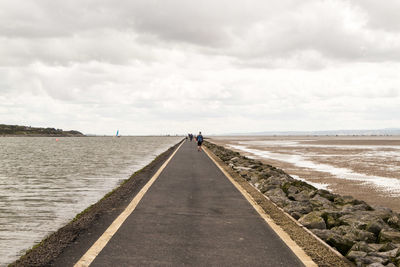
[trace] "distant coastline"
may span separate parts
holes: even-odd
[[[274,131],[256,132],[238,133],[224,134],[229,136],[237,136],[400,136],[400,128],[388,128],[384,129],[348,130],[337,130],[315,131]]]
[[[45,128],[26,126],[14,125],[10,125],[0,124],[0,136],[5,137],[81,137],[86,136],[80,132],[75,130],[65,131],[61,129],[49,128]]]

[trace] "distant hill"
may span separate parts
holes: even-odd
[[[77,136],[85,136],[81,132],[72,130],[70,131],[63,131],[62,129],[48,128],[42,128],[26,126],[0,124],[0,136],[61,136],[72,136],[70,137]]]
[[[320,131],[267,131],[263,132],[243,133],[235,133],[229,135],[246,135],[253,136],[251,135],[260,136],[275,136],[273,135],[282,136],[309,136],[313,135],[320,136],[328,135],[329,136],[337,135],[342,136],[349,136],[353,135],[362,136],[385,136],[389,135],[394,136],[392,135],[399,136],[400,134],[400,128],[389,128],[387,129],[363,130],[342,130]]]

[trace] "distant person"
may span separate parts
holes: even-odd
[[[200,152],[201,151],[201,147],[203,142],[203,137],[200,131],[198,135],[197,136],[198,151]]]
[[[192,141],[193,137],[193,134],[190,133],[189,136],[190,141]]]

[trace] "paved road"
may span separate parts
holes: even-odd
[[[143,198],[137,207],[90,266],[180,266],[184,265],[197,266],[303,266],[293,253],[280,239],[208,157],[204,152],[197,152],[195,142],[185,142]]]

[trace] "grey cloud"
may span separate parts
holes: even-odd
[[[400,6],[400,2],[396,0],[387,0],[383,2],[374,0],[358,0],[354,1],[367,15],[367,23],[369,27],[400,34],[400,18],[399,14]]]
[[[158,0],[117,2],[109,0],[33,1],[2,1],[0,8],[3,12],[0,21],[0,65],[25,65],[35,61],[65,65],[71,62],[102,61],[114,64],[128,64],[132,59],[146,62],[159,61],[163,53],[153,53],[154,50],[192,50],[206,55],[227,56],[243,65],[258,67],[274,68],[282,64],[287,67],[314,69],[322,68],[328,64],[327,60],[371,62],[400,61],[400,34],[395,30],[399,16],[394,16],[394,11],[399,4],[394,0],[377,5],[373,0],[351,2],[342,0],[330,1],[315,0],[302,2],[289,0],[264,2],[259,0],[243,1],[204,1],[197,3],[179,0],[163,1]]]

